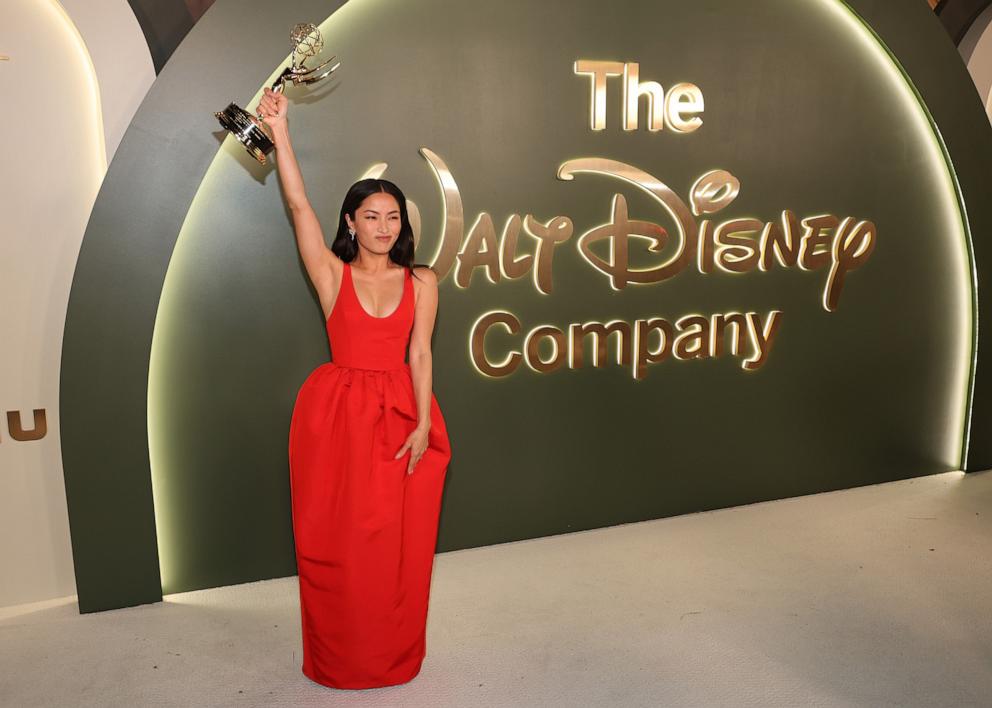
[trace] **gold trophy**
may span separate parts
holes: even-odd
[[[339,62],[329,66],[334,61],[334,57],[312,68],[307,68],[304,63],[309,59],[318,55],[323,50],[323,41],[320,31],[313,23],[297,24],[290,33],[293,46],[290,66],[286,67],[270,88],[275,91],[282,92],[287,82],[295,84],[312,84],[329,76],[341,66]],[[266,164],[266,157],[274,148],[274,144],[269,136],[262,128],[261,123],[238,105],[231,103],[223,111],[214,113],[223,128],[233,134],[246,149],[259,163]]]

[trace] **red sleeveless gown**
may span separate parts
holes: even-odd
[[[451,451],[441,410],[432,394],[429,446],[410,476],[406,472],[410,454],[393,459],[417,424],[417,407],[409,368],[405,356],[414,317],[414,291],[410,271],[405,274],[403,295],[398,309],[381,319],[366,313],[354,290],[350,265],[345,265],[340,289],[327,324],[333,359],[314,370],[300,389],[292,417],[289,444],[292,509],[302,617],[303,673],[317,683],[338,688],[369,688],[405,683],[418,674],[425,652],[425,625],[443,482]]]

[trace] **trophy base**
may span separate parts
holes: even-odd
[[[249,113],[232,102],[223,111],[214,113],[223,128],[232,134],[259,163],[264,165],[267,161],[266,157],[274,150],[274,143],[255,121]]]

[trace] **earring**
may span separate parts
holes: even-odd
[[[354,240],[356,235],[356,233],[355,229],[349,227],[348,232],[352,240]]]

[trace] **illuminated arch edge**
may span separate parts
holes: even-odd
[[[107,155],[103,117],[102,99],[100,93],[98,75],[90,53],[82,35],[72,18],[58,0],[47,0],[47,5],[59,17],[65,31],[70,38],[78,54],[89,84],[88,89],[91,96],[91,103],[93,127],[95,131],[95,148],[97,153],[96,166],[98,183],[102,180],[107,170]]]
[[[970,293],[971,354],[969,358],[963,404],[964,411],[959,458],[960,469],[965,467],[969,447],[978,346],[978,310],[977,269],[967,208],[950,153],[939,127],[917,86],[905,68],[878,33],[851,5],[848,0],[820,0],[826,5],[843,16],[863,33],[891,64],[921,111],[941,156],[954,193],[960,232],[963,239],[969,273]],[[156,433],[156,405],[159,389],[164,385],[154,367],[159,318],[170,282],[173,259],[183,240],[184,233],[191,221],[195,219],[201,193],[212,179],[223,143],[218,149],[191,202],[175,242],[160,296],[150,354],[147,399],[147,433],[158,547],[163,588],[170,584],[169,568],[172,562],[171,552],[163,532],[167,504],[161,481],[156,482],[156,458],[161,456],[160,442]],[[322,31],[348,8],[354,8],[359,0],[350,0],[335,10],[319,25]],[[260,99],[262,88],[272,82],[291,55],[287,55],[253,97],[248,105]]]
[[[970,288],[970,309],[971,347],[962,402],[963,412],[960,432],[959,469],[964,470],[967,464],[971,433],[975,383],[979,348],[978,288],[977,264],[974,251],[974,243],[967,206],[953,160],[941,130],[916,84],[902,63],[872,26],[853,8],[848,0],[821,0],[836,10],[842,12],[865,33],[881,50],[902,79],[903,84],[909,89],[927,124],[943,161],[956,203],[959,231],[963,243]]]
[[[163,594],[170,592],[175,576],[173,569],[178,565],[171,542],[171,509],[175,500],[171,498],[167,480],[155,471],[167,466],[168,449],[159,436],[160,423],[158,414],[166,397],[168,384],[158,366],[162,356],[160,325],[164,311],[169,308],[168,292],[178,275],[175,271],[176,255],[188,238],[188,227],[198,219],[198,210],[202,208],[204,194],[214,180],[223,151],[236,144],[235,139],[229,133],[219,145],[189,205],[173,246],[159,297],[149,354],[146,402],[147,437],[150,475],[160,575]],[[292,51],[277,66],[260,86],[246,105],[254,105],[260,100],[264,88],[272,84],[292,58]],[[324,33],[328,24],[359,3],[355,0],[346,0],[317,26]],[[372,165],[366,173],[370,176],[386,165]]]

